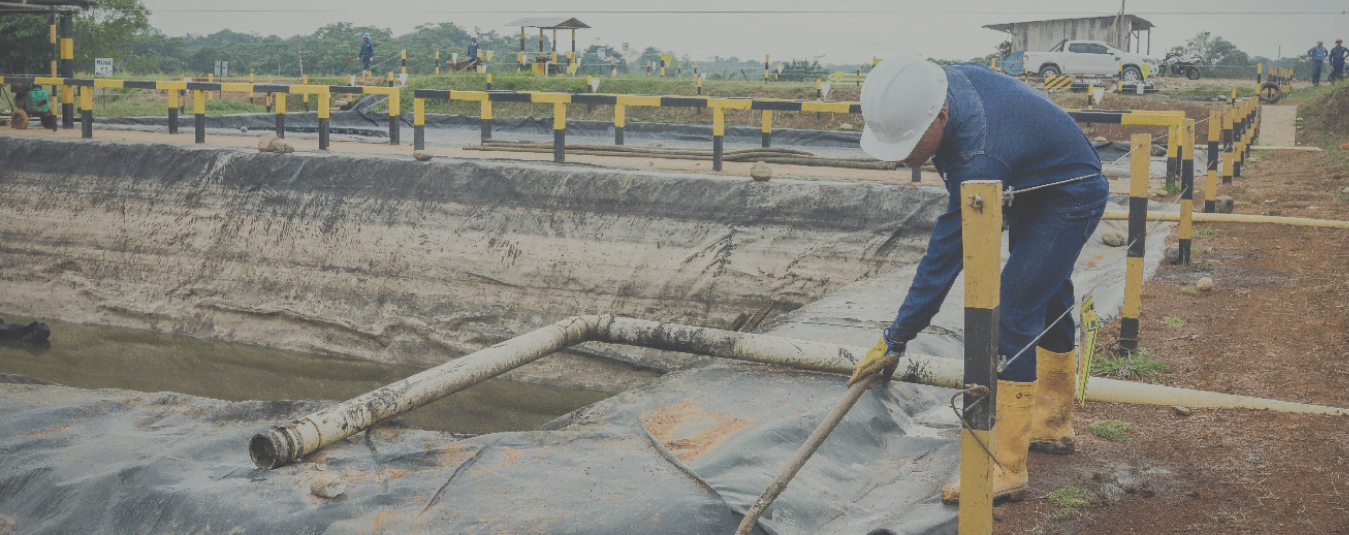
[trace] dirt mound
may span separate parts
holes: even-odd
[[[1302,134],[1308,138],[1319,142],[1326,139],[1338,139],[1349,135],[1349,83],[1327,94],[1309,104],[1304,104],[1299,108],[1299,112],[1304,121],[1304,129]]]

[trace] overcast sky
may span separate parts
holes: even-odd
[[[989,54],[1007,35],[983,28],[985,24],[1111,14],[1121,7],[1117,0],[1044,0],[1031,3],[983,0],[913,2],[872,0],[797,1],[793,0],[686,0],[679,2],[637,2],[629,0],[500,0],[479,2],[423,0],[143,0],[152,11],[151,22],[168,35],[206,34],[227,28],[240,32],[287,36],[310,32],[328,23],[343,21],[389,28],[399,35],[427,22],[453,22],[463,27],[511,34],[519,31],[502,25],[524,16],[574,16],[594,28],[578,32],[578,48],[598,42],[619,46],[626,41],[636,48],[653,46],[698,58],[719,55],[750,59],[772,54],[775,60],[823,57],[822,61],[856,63],[877,56],[908,54],[948,59],[965,59]],[[1231,41],[1251,55],[1294,56],[1306,51],[1320,37],[1332,46],[1336,37],[1349,37],[1349,0],[1186,0],[1128,0],[1125,10],[1153,22],[1152,51],[1155,56],[1206,29]],[[572,11],[555,11],[564,5]],[[564,44],[570,37],[558,35]]]

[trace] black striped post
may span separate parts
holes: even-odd
[[[1234,161],[1232,175],[1235,179],[1241,177],[1244,157],[1244,143],[1248,118],[1245,112],[1245,104],[1237,106],[1236,119],[1233,126],[1233,143]]]
[[[326,89],[318,93],[317,104],[318,108],[317,113],[318,118],[319,150],[328,150],[330,146],[330,94]]]
[[[74,66],[73,13],[63,11],[60,15],[60,58],[58,68],[60,76],[64,78],[74,78]],[[62,128],[73,128],[75,111],[75,97],[72,86],[64,86],[61,101]]]
[[[1143,281],[1147,202],[1149,177],[1149,152],[1150,138],[1148,134],[1133,134],[1132,145],[1128,231],[1128,245],[1126,267],[1125,292],[1121,321],[1121,331],[1118,341],[1119,349],[1130,352],[1137,350],[1139,335],[1139,321],[1141,310],[1141,295]]]
[[[169,134],[174,135],[178,134],[179,100],[179,92],[175,89],[168,89],[167,94],[168,130]]]
[[[1207,162],[1206,187],[1204,213],[1214,213],[1216,209],[1216,200],[1217,180],[1219,164],[1219,141],[1221,134],[1221,112],[1210,112],[1208,123]]]
[[[399,92],[395,92],[389,95],[388,114],[389,126],[388,124],[389,144],[395,146],[400,145],[401,121],[401,100]]]
[[[425,150],[425,98],[414,97],[413,106],[414,150]]]
[[[279,138],[285,138],[285,127],[287,107],[288,92],[273,92],[275,117],[275,135]]]
[[[762,135],[761,146],[764,148],[771,148],[773,111],[769,109],[764,109],[762,112]]]
[[[1230,106],[1222,112],[1222,130],[1221,135],[1223,167],[1222,172],[1222,184],[1228,184],[1232,183],[1234,158],[1233,151],[1233,133],[1232,128],[1234,111]]]
[[[723,143],[724,129],[724,108],[718,106],[713,108],[714,121],[713,122],[713,171],[721,171],[723,167],[723,155],[724,147]]]
[[[93,136],[93,114],[92,110],[93,104],[93,87],[81,87],[79,98],[80,102],[81,126],[81,137],[85,139],[91,139]]]
[[[615,144],[619,146],[625,145],[624,144],[625,114],[626,106],[622,104],[616,104],[614,110]]]
[[[562,102],[554,102],[554,161],[558,163],[565,162],[566,115],[566,103]]]
[[[194,122],[195,143],[201,144],[205,143],[206,138],[205,133],[205,120],[206,106],[205,91],[198,89],[193,90]]]
[[[986,389],[981,395],[963,394],[963,417],[968,427],[962,430],[960,484],[961,491],[958,512],[958,529],[961,534],[992,534],[992,523],[994,462],[983,446],[993,444],[992,430],[996,417],[998,347],[999,343],[1002,212],[1002,183],[998,181],[968,181],[961,184],[961,210],[965,285],[964,330],[965,341],[963,383],[967,388],[982,387]]]
[[[1192,219],[1194,175],[1194,120],[1186,118],[1183,122],[1180,141],[1181,165],[1181,195],[1179,241],[1180,265],[1189,266],[1191,262]]]
[[[490,100],[482,100],[480,108],[480,142],[485,143],[492,138],[493,133],[492,129],[493,111],[493,107]]]

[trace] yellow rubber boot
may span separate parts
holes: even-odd
[[[1037,347],[1037,385],[1030,437],[1030,450],[1040,452],[1059,454],[1072,454],[1075,448],[1075,440],[1072,424],[1073,403],[1076,391],[1077,367],[1076,351],[1058,353]]]
[[[997,387],[997,403],[990,449],[1002,467],[993,466],[993,488],[994,502],[1007,501],[1019,501],[1024,498],[1028,485],[1027,461],[1031,421],[1036,382],[1016,382],[999,380]],[[948,504],[959,503],[960,488],[958,483],[943,487],[942,502]]]

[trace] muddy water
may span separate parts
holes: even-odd
[[[48,321],[53,333],[49,348],[36,348],[14,343],[0,343],[0,373],[20,374],[79,388],[117,388],[150,392],[169,391],[225,400],[348,399],[421,371],[416,368],[345,359],[140,330]],[[556,417],[609,396],[600,392],[561,388],[494,379],[407,414],[406,419],[427,429],[473,434],[532,429]],[[30,322],[29,318],[0,314],[6,322]]]

